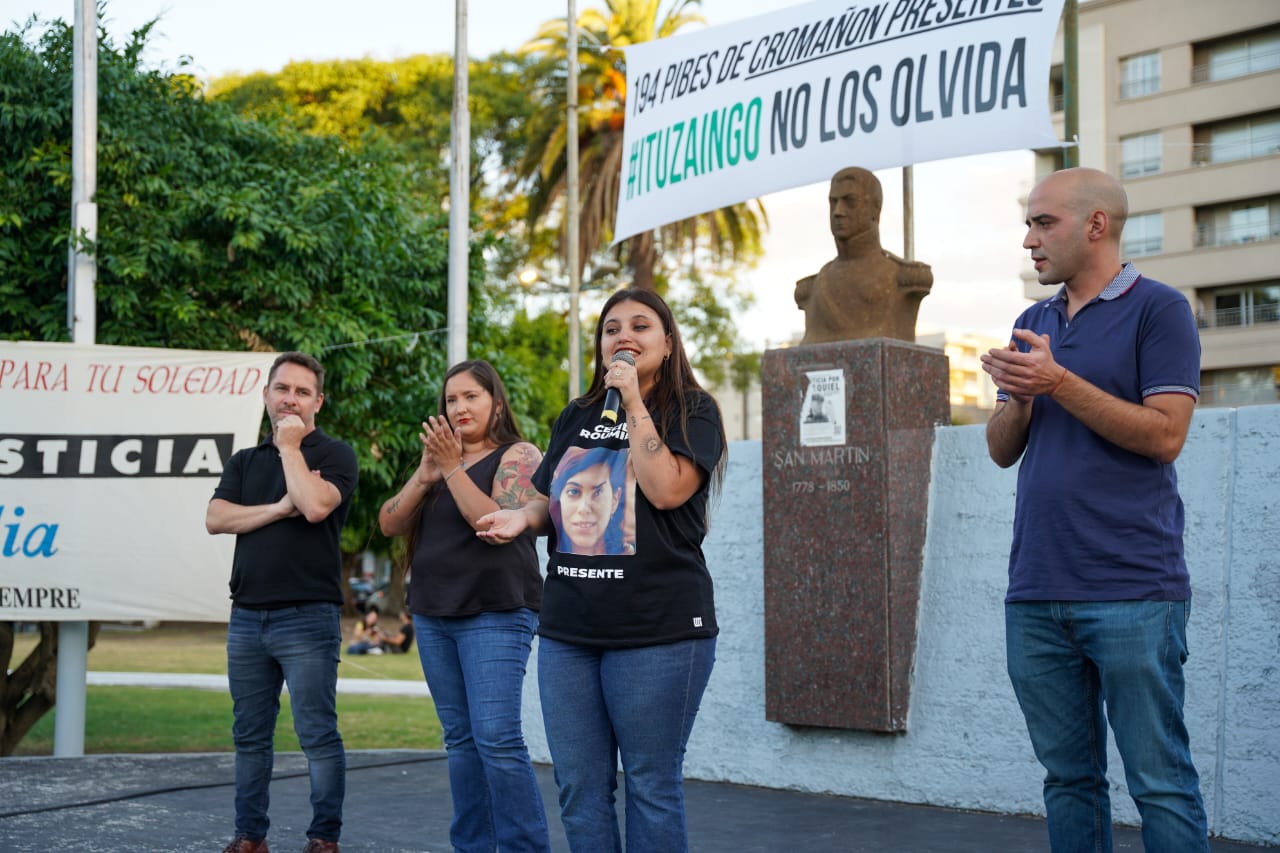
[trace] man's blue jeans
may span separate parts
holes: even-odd
[[[544,806],[522,733],[520,698],[538,615],[528,608],[456,618],[414,616],[416,643],[424,673],[443,729],[454,810],[450,834],[455,853],[519,853],[551,850]]]
[[[1141,814],[1144,845],[1147,851],[1208,852],[1207,821],[1183,717],[1184,691],[1183,665],[1187,656],[1186,631],[1190,602],[1119,601],[1111,602],[1018,602],[1006,604],[1007,669],[1027,724],[1035,754],[1046,770],[1044,796],[1053,853],[1112,850],[1111,815],[1107,777],[1107,721],[1114,732],[1129,790]]]
[[[339,605],[326,603],[311,604],[263,611],[232,607],[227,639],[228,679],[234,710],[236,832],[256,841],[267,836],[269,787],[273,768],[273,737],[279,710],[282,685],[287,683],[296,734],[308,761],[313,817],[306,836],[329,841],[339,841],[345,786],[345,749],[337,727],[336,684],[341,638]]]
[[[614,806],[619,753],[625,780],[627,853],[682,853],[688,849],[683,790],[683,762],[688,739],[714,663],[715,639],[699,639],[638,648],[605,649],[573,645],[540,637],[538,673],[543,716],[558,789],[563,825],[572,853],[621,853],[620,833]]]

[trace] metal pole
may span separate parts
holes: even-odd
[[[97,66],[97,12],[95,0],[77,0],[74,17],[73,48],[72,204],[71,241],[69,249],[68,322],[73,344],[92,347],[96,339],[96,256],[79,251],[81,237],[93,243],[97,239],[96,178]],[[87,656],[89,627],[87,621],[65,621],[59,623],[53,754],[58,757],[78,757],[84,755]]]
[[[578,35],[576,23],[576,0],[567,0],[567,20],[566,49],[568,64],[566,103],[567,141],[566,199],[567,211],[567,241],[566,250],[569,280],[569,399],[577,398],[582,392],[581,376],[582,372],[580,309],[581,272],[580,253],[579,162],[578,117]]]
[[[910,261],[914,259],[914,213],[913,190],[913,165],[903,166],[902,177],[903,211],[904,245],[903,259]]]
[[[468,347],[467,338],[469,223],[469,158],[470,128],[468,91],[467,0],[456,0],[453,105],[452,109],[451,148],[452,167],[450,189],[448,262],[448,296],[447,313],[448,323],[447,358],[450,365],[466,360]]]
[[[1063,168],[1072,168],[1080,165],[1079,148],[1078,49],[1078,0],[1066,0],[1063,13],[1063,83],[1064,105],[1064,134],[1068,143],[1074,143],[1063,148]]]
[[[97,53],[96,48],[96,6],[94,0],[76,0],[73,37],[73,89],[71,242],[69,246],[68,325],[73,343],[92,346],[96,339],[95,256],[79,251],[79,239],[96,240],[97,212],[94,197],[96,190]]]

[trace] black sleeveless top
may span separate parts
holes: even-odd
[[[409,591],[410,611],[415,614],[437,617],[463,617],[488,612],[529,608],[536,611],[541,608],[542,580],[537,561],[533,536],[527,533],[506,545],[492,545],[480,540],[462,515],[448,487],[440,482],[425,497],[412,564]],[[486,494],[492,494],[493,482],[504,452],[512,445],[507,443],[460,473],[466,475]]]

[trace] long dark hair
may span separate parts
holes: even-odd
[[[450,379],[466,371],[491,395],[493,405],[489,422],[486,426],[485,437],[496,442],[499,446],[524,440],[512,413],[504,383],[495,368],[484,359],[473,359],[457,363],[447,371],[442,381],[438,401],[438,414],[447,420],[447,386]],[[404,567],[406,571],[411,567],[419,535],[422,515],[428,503],[437,500],[444,485],[443,481],[437,481],[427,492],[414,514],[405,541]]]
[[[438,402],[438,415],[447,419],[446,408],[446,393],[449,380],[460,373],[467,372],[492,396],[493,408],[485,436],[500,445],[523,440],[517,423],[511,411],[505,387],[496,369],[484,359],[473,359],[457,363],[447,371],[442,382]]]
[[[603,358],[602,339],[605,321],[612,309],[622,302],[633,301],[650,308],[656,313],[671,344],[671,352],[659,368],[654,387],[643,401],[651,413],[660,437],[665,441],[668,415],[673,412],[679,412],[678,421],[682,435],[688,445],[687,425],[690,413],[689,405],[692,392],[701,391],[700,399],[719,410],[718,403],[699,383],[688,360],[674,315],[667,303],[656,292],[633,287],[616,291],[602,307],[596,327],[594,340],[595,362],[593,379],[587,393],[576,401],[579,406],[592,406],[602,402],[607,389],[604,383],[606,365]],[[721,454],[711,477],[712,494],[719,494],[727,462],[727,441],[722,418],[718,418],[720,425]]]

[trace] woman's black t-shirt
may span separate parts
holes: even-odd
[[[463,617],[485,612],[509,611],[520,608],[540,609],[542,588],[533,537],[527,534],[506,545],[494,545],[483,542],[462,515],[449,489],[441,483],[426,494],[412,563],[409,596],[410,612],[420,615],[438,617]],[[463,472],[486,494],[491,494],[495,475],[508,444],[498,448]]]
[[[682,432],[678,412],[672,414],[663,432],[668,450],[692,460],[706,475],[694,495],[680,507],[662,511],[652,506],[637,485],[629,460],[629,438],[625,417],[615,425],[599,424],[599,412],[571,403],[555,421],[548,451],[532,480],[535,487],[549,499],[552,522],[548,540],[548,560],[539,634],[560,641],[600,647],[635,647],[717,635],[712,582],[701,547],[705,534],[710,475],[724,451],[720,413],[711,395],[699,390],[688,395],[688,427]],[[573,523],[571,505],[582,497],[582,483],[589,480],[600,493],[609,514],[608,529],[601,540],[605,553],[587,554],[566,535],[564,525]],[[576,474],[584,463],[592,465],[590,477]]]

